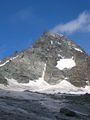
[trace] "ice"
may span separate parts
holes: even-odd
[[[65,59],[59,59],[61,60],[57,61],[57,63],[56,67],[61,70],[63,70],[65,68],[70,69],[75,66],[76,66],[76,64],[74,60],[72,59],[74,58],[69,58]]]

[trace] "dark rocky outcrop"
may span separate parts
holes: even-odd
[[[8,83],[4,76],[1,74],[0,75],[0,84],[8,85]]]
[[[70,117],[74,117],[78,115],[74,112],[75,111],[70,110],[67,108],[61,108],[60,111],[60,113]]]

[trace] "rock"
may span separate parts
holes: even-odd
[[[6,79],[5,80],[4,75],[3,77],[1,73],[0,75],[0,84],[7,85],[8,85],[8,83]]]
[[[65,115],[66,116],[71,117],[75,117],[77,114],[73,111],[67,108],[61,108],[60,111],[60,113]]]

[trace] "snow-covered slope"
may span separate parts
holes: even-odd
[[[0,89],[1,88],[5,90],[18,91],[22,91],[29,90],[27,91],[37,92],[51,94],[60,93],[75,94],[83,94],[87,93],[90,94],[90,86],[89,84],[84,87],[76,87],[66,80],[68,79],[66,77],[65,80],[63,80],[57,84],[55,85],[51,85],[47,83],[44,79],[45,74],[46,70],[46,63],[43,71],[42,77],[37,80],[31,81],[30,79],[29,83],[19,83],[15,80],[14,79],[10,79],[6,78],[8,82],[8,86],[0,85]]]

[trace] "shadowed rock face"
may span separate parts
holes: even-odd
[[[42,35],[33,46],[34,47],[25,50],[20,53],[17,53],[13,58],[9,58],[7,63],[4,65],[0,67],[0,79],[3,75],[4,80],[6,78],[12,78],[16,80],[21,83],[28,83],[30,79],[31,80],[35,80],[42,76],[42,73],[45,65],[46,63],[46,69],[44,79],[50,84],[57,84],[64,79],[66,79],[76,86],[84,86],[87,84],[86,81],[90,81],[90,58],[85,52],[85,51],[80,48],[81,47],[75,44],[75,43],[64,36],[47,32]],[[70,68],[65,68],[61,70],[60,69],[56,67],[58,61],[59,61],[62,59],[70,59],[72,58],[76,65],[73,67],[69,69]],[[6,61],[2,61],[2,64],[7,61],[6,59]]]

